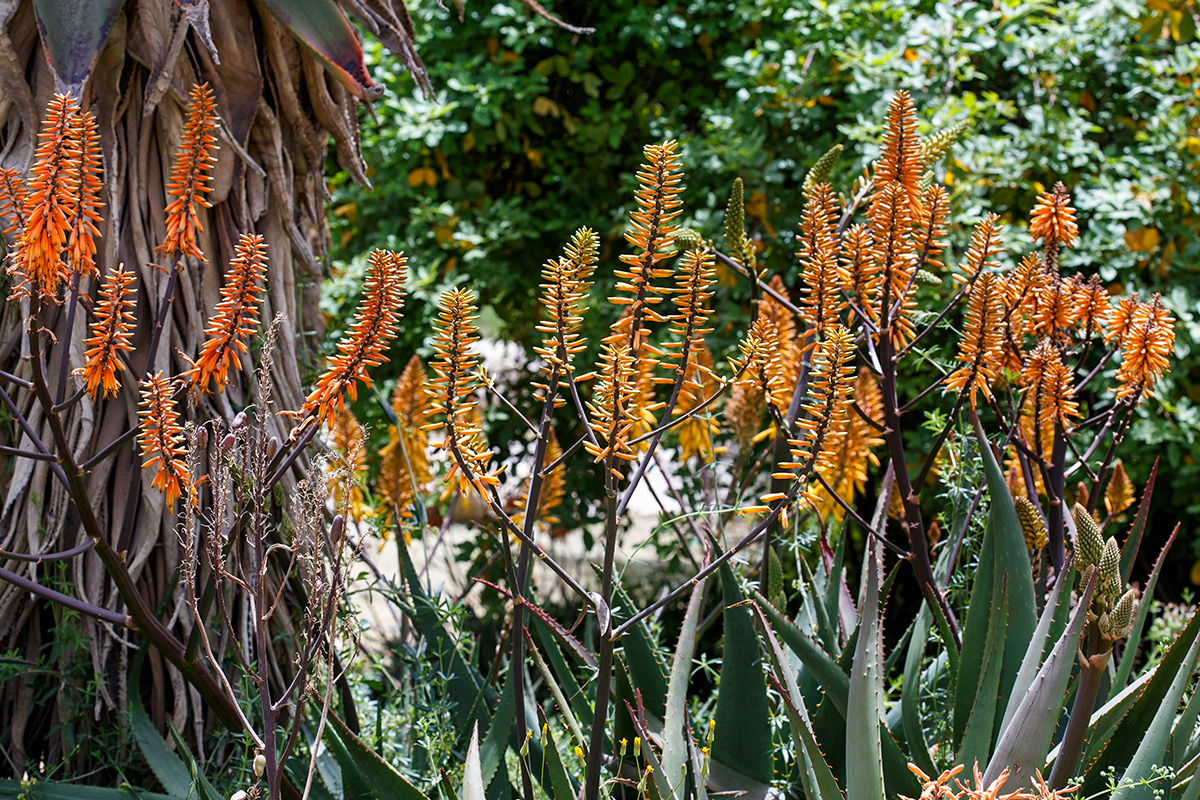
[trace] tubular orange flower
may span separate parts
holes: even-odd
[[[187,374],[193,386],[198,386],[203,391],[208,391],[211,380],[215,380],[217,391],[222,391],[228,383],[228,371],[231,364],[235,370],[241,368],[239,353],[244,356],[248,351],[247,341],[259,327],[259,308],[265,288],[259,284],[265,279],[266,263],[266,245],[261,235],[241,234],[225,282],[220,291],[221,298],[206,331],[206,338],[194,367]]]
[[[755,388],[767,404],[778,410],[787,406],[790,401],[784,382],[780,353],[778,330],[766,314],[760,313],[739,345],[741,356],[730,361],[736,371],[742,372],[737,384]]]
[[[999,264],[995,259],[1004,249],[999,238],[1000,219],[998,215],[989,213],[974,227],[965,260],[960,267],[960,272],[954,275],[954,281],[963,284],[968,284],[982,271],[998,268]]]
[[[836,467],[836,454],[847,432],[845,422],[851,399],[853,368],[851,363],[854,353],[854,338],[843,325],[829,327],[826,339],[819,343],[814,353],[807,399],[797,426],[801,431],[799,438],[789,440],[791,461],[778,464],[780,472],[772,474],[773,478],[784,480],[792,479],[806,481],[814,472],[829,476]],[[803,491],[803,495],[811,502],[818,503],[820,499],[810,491]],[[765,496],[762,502],[770,502]]]
[[[1046,268],[1053,272],[1058,270],[1058,255],[1061,248],[1072,246],[1078,237],[1078,227],[1076,221],[1075,210],[1070,204],[1070,196],[1063,183],[1057,182],[1051,190],[1040,195],[1031,213],[1030,234],[1034,242],[1043,240],[1046,253]]]
[[[715,281],[714,257],[710,249],[689,249],[681,259],[676,274],[677,287],[672,301],[678,311],[669,317],[671,333],[679,339],[663,345],[669,352],[663,364],[678,375],[691,369],[691,363],[698,348],[704,347],[704,336],[712,330],[705,326],[712,312],[709,306]],[[675,377],[659,379],[663,383],[674,383]]]
[[[873,244],[869,225],[863,224],[856,224],[847,229],[842,241],[840,274],[842,279],[842,289],[857,306],[859,311],[865,313],[872,322],[877,322],[878,317],[870,300],[879,271],[872,256]]]
[[[765,405],[763,396],[752,383],[741,382],[736,384],[730,389],[728,401],[724,404],[724,416],[738,446],[740,453],[744,455],[748,452],[760,430],[761,420]]]
[[[331,473],[328,487],[332,495],[335,509],[348,508],[350,517],[355,521],[362,520],[365,510],[363,479],[366,474],[365,431],[352,412],[348,409],[332,418],[329,430],[329,444],[331,449],[341,455],[352,472],[348,480],[338,473],[339,464],[329,464]],[[344,489],[349,485],[348,497]]]
[[[853,505],[855,498],[865,490],[869,467],[880,465],[874,450],[885,442],[882,436],[857,410],[849,409],[839,424],[834,439],[840,441],[840,445],[832,450],[831,467],[828,474],[823,476],[840,498],[849,505]],[[871,419],[882,419],[882,395],[877,381],[867,368],[861,368],[855,380],[852,395],[856,405]],[[818,483],[810,490],[817,499],[816,506],[818,515],[822,517],[832,514],[840,520],[845,512],[825,488]]]
[[[1070,430],[1073,419],[1078,418],[1078,404],[1074,397],[1074,389],[1071,370],[1063,361],[1059,349],[1048,339],[1043,339],[1030,353],[1018,382],[1022,392],[1021,413],[1026,421],[1025,432],[1038,431],[1034,449],[1047,456],[1052,445],[1056,423],[1066,430]]]
[[[1105,328],[1104,338],[1106,343],[1120,342],[1127,337],[1132,328],[1132,324],[1142,305],[1139,295],[1135,292],[1121,299],[1113,310]]]
[[[1128,333],[1121,339],[1122,361],[1116,373],[1118,401],[1132,397],[1132,402],[1137,403],[1151,390],[1167,369],[1175,338],[1173,316],[1161,306],[1161,300],[1157,295],[1151,304],[1140,304],[1129,325]]]
[[[544,317],[537,325],[537,330],[549,335],[535,350],[544,361],[542,371],[549,376],[554,366],[567,375],[574,373],[574,357],[585,349],[586,342],[579,333],[587,290],[598,259],[599,239],[595,232],[587,228],[581,228],[574,233],[562,257],[548,261],[543,268],[542,294],[540,300],[544,310]],[[547,391],[545,385],[537,384],[543,391]],[[556,397],[556,404],[562,404],[562,399]]]
[[[0,230],[3,235],[18,234],[25,226],[25,208],[27,193],[24,183],[17,168],[0,168],[0,225],[7,218],[9,222],[8,226]]]
[[[212,207],[205,195],[211,192],[211,170],[216,161],[212,151],[217,150],[214,132],[217,126],[214,94],[206,82],[194,86],[191,93],[183,135],[177,151],[167,191],[174,199],[166,205],[166,236],[158,250],[168,256],[190,256],[204,263],[205,257],[198,243],[197,234],[204,231],[197,209]]]
[[[423,428],[426,375],[425,369],[419,358],[413,355],[402,372],[391,397],[391,406],[397,417],[399,425],[389,428],[389,444],[382,450],[378,484],[379,492],[385,501],[388,514],[398,512],[402,518],[411,517],[415,486],[417,492],[423,491],[432,479],[428,454],[428,434]]]
[[[1049,338],[1058,344],[1077,321],[1080,309],[1076,302],[1072,285],[1054,272],[1047,272],[1037,294],[1037,305],[1033,315],[1033,333],[1040,338]]]
[[[836,323],[845,304],[840,292],[841,278],[837,257],[835,229],[837,219],[836,202],[832,188],[828,183],[821,183],[814,186],[807,196],[800,227],[799,250],[796,255],[801,267],[802,290],[800,307],[802,318],[810,330],[815,332],[814,341],[821,336],[828,325]]]
[[[995,273],[987,272],[979,275],[969,297],[959,349],[956,360],[964,364],[948,376],[945,383],[945,392],[954,391],[967,394],[972,408],[976,408],[976,392],[981,391],[986,399],[991,399],[990,383],[995,380],[1001,353],[1003,327],[1002,322],[1003,308],[1000,281]]]
[[[1023,366],[1024,358],[1023,346],[1025,337],[1030,327],[1030,319],[1036,308],[1038,293],[1045,279],[1039,254],[1032,254],[1025,257],[1014,271],[1002,277],[1002,287],[1005,310],[1004,331],[1002,342],[1003,351],[1001,368],[1013,372],[1019,372]]]
[[[172,382],[159,371],[142,382],[139,416],[141,430],[138,437],[139,445],[144,458],[143,468],[158,467],[152,485],[164,493],[166,505],[171,508],[189,477],[185,459],[182,431],[172,397],[173,390]]]
[[[86,340],[85,365],[73,373],[83,377],[88,394],[95,400],[99,391],[105,396],[114,396],[120,391],[116,373],[126,368],[117,353],[133,351],[129,341],[135,324],[133,313],[136,289],[132,287],[136,276],[121,264],[107,274],[100,292],[100,298],[96,308],[96,321],[92,329],[92,336]]]
[[[1108,514],[1115,516],[1121,514],[1133,504],[1135,498],[1134,489],[1122,462],[1118,459],[1114,465],[1112,476],[1105,491],[1105,504]]]
[[[871,258],[874,262],[874,274],[869,287],[870,303],[875,306],[875,315],[882,325],[886,321],[891,329],[891,338],[898,348],[913,336],[913,324],[908,315],[912,308],[911,285],[915,263],[911,246],[912,214],[902,186],[898,183],[885,183],[876,193],[868,210],[868,216],[872,245]]]
[[[939,259],[946,247],[945,239],[947,232],[945,221],[949,207],[948,196],[944,188],[936,184],[928,187],[924,193],[923,206],[915,221],[915,226],[919,234],[914,242],[914,253],[917,260],[926,270],[943,269],[945,264]]]
[[[437,356],[432,365],[435,377],[425,391],[430,402],[425,416],[441,416],[443,421],[426,424],[423,428],[428,430],[445,425],[446,437],[439,446],[450,451],[454,459],[445,481],[451,485],[457,475],[459,491],[467,496],[470,486],[483,495],[486,487],[499,485],[498,472],[488,473],[488,467],[492,454],[476,421],[474,393],[477,387],[476,369],[477,359],[470,349],[480,337],[475,322],[477,315],[473,293],[468,290],[456,288],[442,294],[439,306],[439,317],[435,324],[436,334],[432,343]]]
[[[70,95],[56,94],[48,107],[35,159],[33,175],[25,202],[25,221],[11,270],[17,281],[16,294],[23,294],[30,282],[44,298],[53,298],[66,276],[66,269],[61,257],[69,236],[71,208],[75,205],[79,188],[76,181],[78,170],[71,167],[80,157],[75,138],[80,130],[72,122],[77,110],[76,101]]]
[[[1082,339],[1088,340],[1105,329],[1111,310],[1109,295],[1107,290],[1102,284],[1098,275],[1094,275],[1085,283],[1081,280],[1075,283],[1074,300],[1078,310],[1077,326]]]
[[[673,416],[681,416],[689,413],[719,389],[719,381],[714,372],[714,359],[708,346],[702,338],[691,356],[679,398],[673,412]],[[685,461],[693,455],[710,462],[714,454],[713,437],[719,429],[717,419],[709,414],[701,413],[691,417],[676,429],[680,448],[680,460]]]
[[[610,302],[631,306],[632,320],[627,331],[614,331],[604,342],[611,343],[623,338],[634,357],[640,356],[644,323],[664,320],[652,307],[660,303],[669,290],[652,284],[655,279],[669,277],[672,270],[657,267],[659,263],[673,255],[674,234],[677,227],[671,223],[680,215],[681,202],[679,198],[681,177],[676,141],[670,140],[661,145],[646,145],[644,149],[645,163],[637,174],[638,188],[634,198],[638,207],[631,215],[630,225],[625,234],[625,240],[638,249],[638,254],[622,254],[619,259],[630,268],[615,270],[618,294],[609,298]]]
[[[535,520],[548,526],[558,526],[561,520],[551,512],[560,505],[565,497],[565,481],[563,464],[559,464],[545,474],[541,488]],[[523,526],[525,513],[527,509],[529,486],[527,482],[513,502],[514,512],[511,519],[519,526]],[[559,460],[563,453],[554,431],[550,429],[546,443],[545,464],[550,465]]]
[[[331,417],[343,409],[345,396],[356,399],[358,382],[362,380],[368,387],[372,385],[367,369],[388,361],[384,352],[395,336],[403,300],[403,294],[406,277],[406,258],[400,253],[376,249],[370,256],[363,299],[351,328],[338,343],[338,353],[330,358],[330,365],[306,400],[302,410],[307,414],[315,414],[320,424],[328,424]]]
[[[633,462],[637,457],[629,443],[631,430],[641,418],[641,410],[637,401],[639,393],[636,381],[637,374],[630,350],[625,344],[605,344],[603,349],[594,400],[588,404],[591,415],[590,424],[593,432],[602,445],[585,442],[584,447],[598,462],[610,458]],[[620,473],[613,467],[613,477],[620,479]]]
[[[70,123],[73,129],[72,142],[72,152],[68,167],[70,184],[76,188],[68,211],[69,217],[69,227],[66,244],[67,261],[71,268],[81,275],[96,275],[95,257],[96,247],[95,240],[101,234],[95,224],[102,221],[97,211],[102,205],[100,200],[102,163],[96,119],[93,113],[76,110],[71,116]]]
[[[769,337],[765,339],[774,349],[779,365],[780,388],[787,389],[794,387],[798,379],[804,354],[798,334],[797,319],[789,309],[770,295],[765,295],[762,300],[759,313],[766,325],[761,332]],[[770,279],[769,284],[781,298],[791,301],[790,294],[780,275],[776,274]]]
[[[898,185],[911,216],[919,216],[922,208],[921,178],[923,169],[920,140],[917,131],[917,120],[915,106],[908,92],[901,89],[890,102],[884,130],[881,154],[874,170],[875,182],[881,188],[890,182]]]

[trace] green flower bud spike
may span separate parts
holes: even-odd
[[[681,228],[675,235],[675,243],[682,251],[705,248],[705,242],[701,234],[696,230],[689,228]]]
[[[844,149],[842,144],[835,144],[817,161],[807,174],[802,186],[802,192],[806,196],[819,184],[829,182],[832,171]]]
[[[1016,496],[1014,500],[1025,541],[1028,549],[1036,553],[1046,547],[1048,543],[1048,533],[1044,522],[1036,506],[1026,496]]]
[[[1138,598],[1136,589],[1129,588],[1119,599],[1110,615],[1115,633],[1120,637],[1128,635],[1135,614],[1138,606]]]
[[[1115,539],[1111,536],[1105,544],[1099,563],[1099,589],[1098,594],[1107,604],[1111,604],[1120,588],[1120,549]]]
[[[1088,510],[1080,504],[1076,503],[1073,510],[1073,519],[1076,527],[1075,540],[1075,550],[1078,563],[1074,566],[1082,571],[1085,566],[1099,564],[1105,546],[1097,523]]]

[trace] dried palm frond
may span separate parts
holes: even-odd
[[[188,471],[185,458],[183,430],[175,407],[173,382],[168,379],[160,371],[143,380],[139,410],[141,430],[138,436],[139,447],[143,456],[142,468],[158,468],[151,484],[165,494],[165,504],[172,507],[188,480]]]
[[[211,208],[211,203],[205,196],[212,192],[212,169],[216,162],[214,152],[216,145],[215,130],[217,126],[214,94],[206,82],[194,86],[191,92],[183,136],[176,154],[166,192],[175,198],[166,205],[166,236],[158,250],[167,256],[187,256],[202,262],[206,259],[196,237],[203,229],[197,208]]]
[[[241,369],[240,355],[245,356],[248,351],[247,340],[258,330],[261,296],[266,290],[261,284],[265,277],[267,265],[266,245],[261,235],[241,234],[218,304],[206,330],[206,337],[194,366],[187,374],[193,386],[207,393],[211,381],[215,381],[217,391],[222,391],[229,382],[228,368]]]
[[[130,341],[136,321],[133,316],[135,275],[121,264],[108,273],[102,286],[91,337],[86,340],[85,365],[74,372],[83,378],[88,394],[95,400],[99,391],[102,396],[116,395],[120,388],[115,374],[126,369],[119,353],[133,351]]]
[[[407,273],[405,257],[399,253],[377,249],[371,254],[361,302],[350,330],[337,344],[338,353],[330,358],[330,365],[304,403],[303,412],[314,415],[320,424],[329,424],[330,418],[342,410],[346,395],[353,401],[357,396],[357,385],[359,380],[368,386],[372,385],[368,369],[388,361],[384,353],[395,336],[401,310]]]
[[[950,374],[945,381],[945,391],[966,394],[973,409],[976,405],[976,393],[980,391],[987,400],[991,398],[991,383],[995,380],[1001,358],[1004,308],[1000,278],[994,273],[988,271],[978,276],[969,298],[956,360],[964,365]]]

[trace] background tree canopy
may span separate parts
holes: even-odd
[[[747,223],[761,248],[760,262],[795,287],[794,234],[803,203],[800,184],[815,160],[838,141],[847,147],[833,180],[845,189],[874,156],[886,101],[898,88],[911,91],[932,133],[969,120],[970,129],[940,167],[953,190],[955,264],[970,228],[986,208],[1002,214],[1009,246],[1027,243],[1026,220],[1036,195],[1061,179],[1078,206],[1083,241],[1065,258],[1064,271],[1097,271],[1115,294],[1127,283],[1159,290],[1178,319],[1176,366],[1132,430],[1126,465],[1135,482],[1144,481],[1155,456],[1163,458],[1156,530],[1182,519],[1186,536],[1200,502],[1189,488],[1200,477],[1198,432],[1200,267],[1197,99],[1200,60],[1192,3],[1131,0],[936,3],[916,0],[795,2],[615,0],[602,4],[578,1],[553,3],[553,13],[597,32],[573,37],[517,6],[467,4],[463,23],[433,2],[417,4],[419,47],[435,87],[435,97],[425,98],[393,57],[374,47],[374,76],[390,89],[364,123],[363,148],[375,190],[364,194],[343,173],[334,179],[334,280],[325,294],[334,332],[344,324],[370,246],[402,248],[412,256],[415,283],[409,319],[430,318],[437,293],[449,285],[470,283],[483,298],[485,327],[494,335],[529,345],[540,266],[580,224],[594,226],[602,234],[602,260],[615,257],[640,149],[645,142],[680,138],[687,174],[687,223],[719,242],[723,209],[734,177],[746,180]],[[424,353],[424,325],[412,323],[390,367],[398,373],[412,350]],[[740,314],[730,302],[717,319],[735,336]],[[1177,569],[1187,570],[1195,556],[1180,548]],[[736,301],[747,289],[729,279],[725,289]],[[360,402],[361,417],[375,420],[379,412]]]

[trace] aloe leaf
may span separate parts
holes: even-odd
[[[1182,713],[1172,733],[1170,749],[1171,755],[1171,763],[1178,774],[1184,766],[1194,755],[1191,744],[1197,731],[1197,721],[1200,714],[1200,686],[1195,686]]]
[[[482,772],[482,762],[478,737],[478,729],[477,725],[473,728],[464,765],[464,774],[462,786],[459,796],[464,800],[485,800],[485,784]]]
[[[1190,680],[1200,649],[1200,637],[1196,637],[1189,648],[1182,667],[1177,670],[1164,699],[1159,705],[1149,726],[1145,729],[1139,745],[1123,774],[1119,785],[1111,800],[1148,800],[1155,797],[1155,787],[1147,783],[1155,765],[1161,765],[1164,761],[1178,708]]]
[[[1035,631],[1027,649],[1019,671],[1012,687],[1012,698],[1024,698],[1041,669],[1047,645],[1052,641],[1050,637],[1052,624],[1060,606],[1064,601],[1064,587],[1072,581],[1073,570],[1062,573],[1056,581],[1040,617]],[[1016,712],[1018,704],[1010,702],[1007,707],[1000,728],[1000,738],[1002,738]],[[1069,597],[1065,600],[1069,605]]]
[[[724,635],[720,681],[715,713],[715,726],[712,754],[714,760],[762,784],[770,784],[774,773],[771,728],[761,657],[750,611],[732,570],[726,562],[719,571],[724,607],[723,613]]]
[[[685,797],[687,746],[686,737],[690,736],[686,707],[687,688],[690,680],[697,630],[704,601],[704,592],[707,580],[702,578],[695,586],[688,604],[676,649],[668,686],[664,724],[662,755],[663,776],[668,789],[667,796],[681,800]]]
[[[427,644],[429,652],[437,659],[439,672],[447,677],[447,692],[453,704],[452,711],[456,723],[463,732],[468,728],[478,712],[487,725],[487,714],[477,701],[480,697],[483,687],[483,679],[463,658],[454,640],[441,624],[437,607],[425,593],[414,567],[409,550],[402,537],[397,536],[397,546],[406,584],[412,597],[414,611],[413,618]]]
[[[976,705],[976,690],[983,667],[982,656],[992,630],[997,629],[1002,632],[999,640],[1002,662],[998,696],[1004,702],[1020,668],[1025,651],[1019,647],[1003,647],[1006,642],[1030,642],[1037,624],[1036,600],[1024,539],[1013,501],[1002,472],[977,417],[972,418],[983,462],[990,506],[972,594],[962,635],[962,656],[956,689],[952,727],[957,741]],[[1008,602],[1001,606],[997,601],[1003,586],[1007,586]]]
[[[802,557],[799,561],[804,583],[804,607],[812,612],[818,640],[826,647],[833,651],[835,656],[840,648],[836,618],[830,616],[830,610],[824,601],[825,593],[823,589],[829,579],[823,575],[818,580]]]
[[[515,718],[514,682],[522,672],[519,666],[510,663],[505,681],[499,695],[499,700],[487,729],[486,737],[479,747],[482,777],[485,785],[490,788],[499,771],[501,780],[507,780],[507,773],[502,769],[509,740],[513,733]]]
[[[621,638],[621,645],[630,678],[641,694],[645,711],[660,719],[664,718],[667,693],[667,675],[666,668],[656,652],[656,642],[643,622],[638,622]],[[621,589],[617,588],[617,595],[625,608],[632,608],[632,603]],[[619,612],[615,615],[619,618],[624,615]]]
[[[932,624],[932,618],[927,603],[919,612],[912,628],[913,634],[908,645],[903,676],[900,705],[902,728],[913,762],[927,774],[933,774],[937,772],[930,755],[920,713],[921,679],[921,668],[928,637]]]
[[[281,22],[298,41],[320,59],[328,71],[358,99],[373,99],[382,93],[382,88],[374,83],[367,71],[358,37],[345,15],[334,0],[261,0],[262,4]]]
[[[1142,540],[1145,529],[1156,477],[1158,462],[1157,457],[1152,467],[1140,500],[1137,512],[1129,533],[1122,548],[1120,563],[1122,582],[1127,584],[1132,573],[1132,569]]]
[[[378,800],[428,800],[424,794],[348,728],[338,715],[329,712],[326,733],[343,773],[343,780],[347,781],[347,773],[354,775],[370,792],[368,797]]]
[[[559,708],[559,712],[567,724],[576,744],[582,747],[586,745],[587,740],[577,720],[577,712],[571,701],[567,699],[552,669],[542,657],[528,630],[526,636],[530,653],[547,687]],[[547,650],[556,650],[553,640]],[[587,714],[590,710],[584,705],[581,712]],[[576,685],[573,691],[580,695],[581,693]],[[585,703],[581,695],[577,702]],[[542,714],[540,705],[537,710]],[[559,655],[559,662],[563,660]]]
[[[883,716],[881,639],[878,544],[869,537],[864,558],[864,580],[861,600],[862,614],[849,683],[846,713],[846,751],[854,756],[846,760],[846,800],[883,800],[885,795],[880,730],[880,724]]]
[[[173,727],[167,722],[178,752],[173,752],[154,726],[144,708],[139,691],[142,660],[142,653],[138,653],[129,672],[129,702],[130,726],[136,742],[152,771],[168,795],[180,798],[199,797],[203,800],[224,800],[199,770],[192,754]]]
[[[778,633],[783,643],[798,657],[800,661],[813,676],[844,718],[846,712],[846,705],[849,689],[849,677],[838,665],[837,661],[818,644],[800,630],[797,626],[756,591],[754,596],[760,609]]]
[[[798,689],[793,675],[787,667],[787,659],[771,625],[760,608],[755,606],[755,619],[767,644],[767,651],[779,683],[797,753],[802,761],[801,779],[807,797],[822,800],[841,800],[842,793],[827,763],[813,731],[804,700]]]
[[[1180,526],[1176,525],[1168,539],[1160,551],[1142,594],[1142,600],[1139,604],[1113,682],[1112,693],[1119,691],[1127,682],[1137,655],[1136,643],[1140,642],[1150,606],[1148,599],[1153,596],[1165,558],[1177,535]],[[1152,484],[1152,479],[1147,485],[1147,496]]]
[[[147,792],[143,790],[117,789],[80,784],[50,781],[37,781],[25,786],[20,780],[0,780],[0,800],[180,800],[174,796]]]
[[[964,733],[955,763],[973,765],[984,761],[989,751],[994,727],[1004,649],[1001,627],[993,626],[989,631],[983,656],[983,668],[975,695],[975,701]],[[1004,608],[1008,597],[1007,584],[1002,582],[999,603],[999,608]]]
[[[538,712],[544,733],[542,743],[546,766],[549,773],[549,781],[552,788],[554,797],[573,798],[577,796],[577,788],[565,768],[558,746],[543,710],[539,707]]]
[[[1057,642],[1029,685],[1008,704],[1016,709],[1005,723],[984,775],[985,785],[997,779],[1003,770],[1008,769],[1013,789],[1031,788],[1035,770],[1044,764],[1059,720],[1057,714],[1046,709],[1062,709],[1096,581],[1094,573],[1081,596],[1065,633]],[[1061,586],[1070,580],[1071,573],[1067,571],[1058,582],[1054,595],[1060,594]],[[1048,602],[1042,621],[1054,615],[1052,602]]]
[[[33,0],[36,19],[48,60],[55,74],[59,91],[81,97],[82,90],[124,4],[122,0]]]
[[[1104,788],[1103,771],[1111,767],[1122,772],[1130,762],[1139,743],[1168,695],[1170,685],[1178,673],[1185,668],[1185,658],[1200,633],[1200,614],[1194,614],[1191,619],[1165,654],[1135,702],[1116,728],[1104,748],[1096,753],[1085,774],[1081,796],[1086,797]]]

